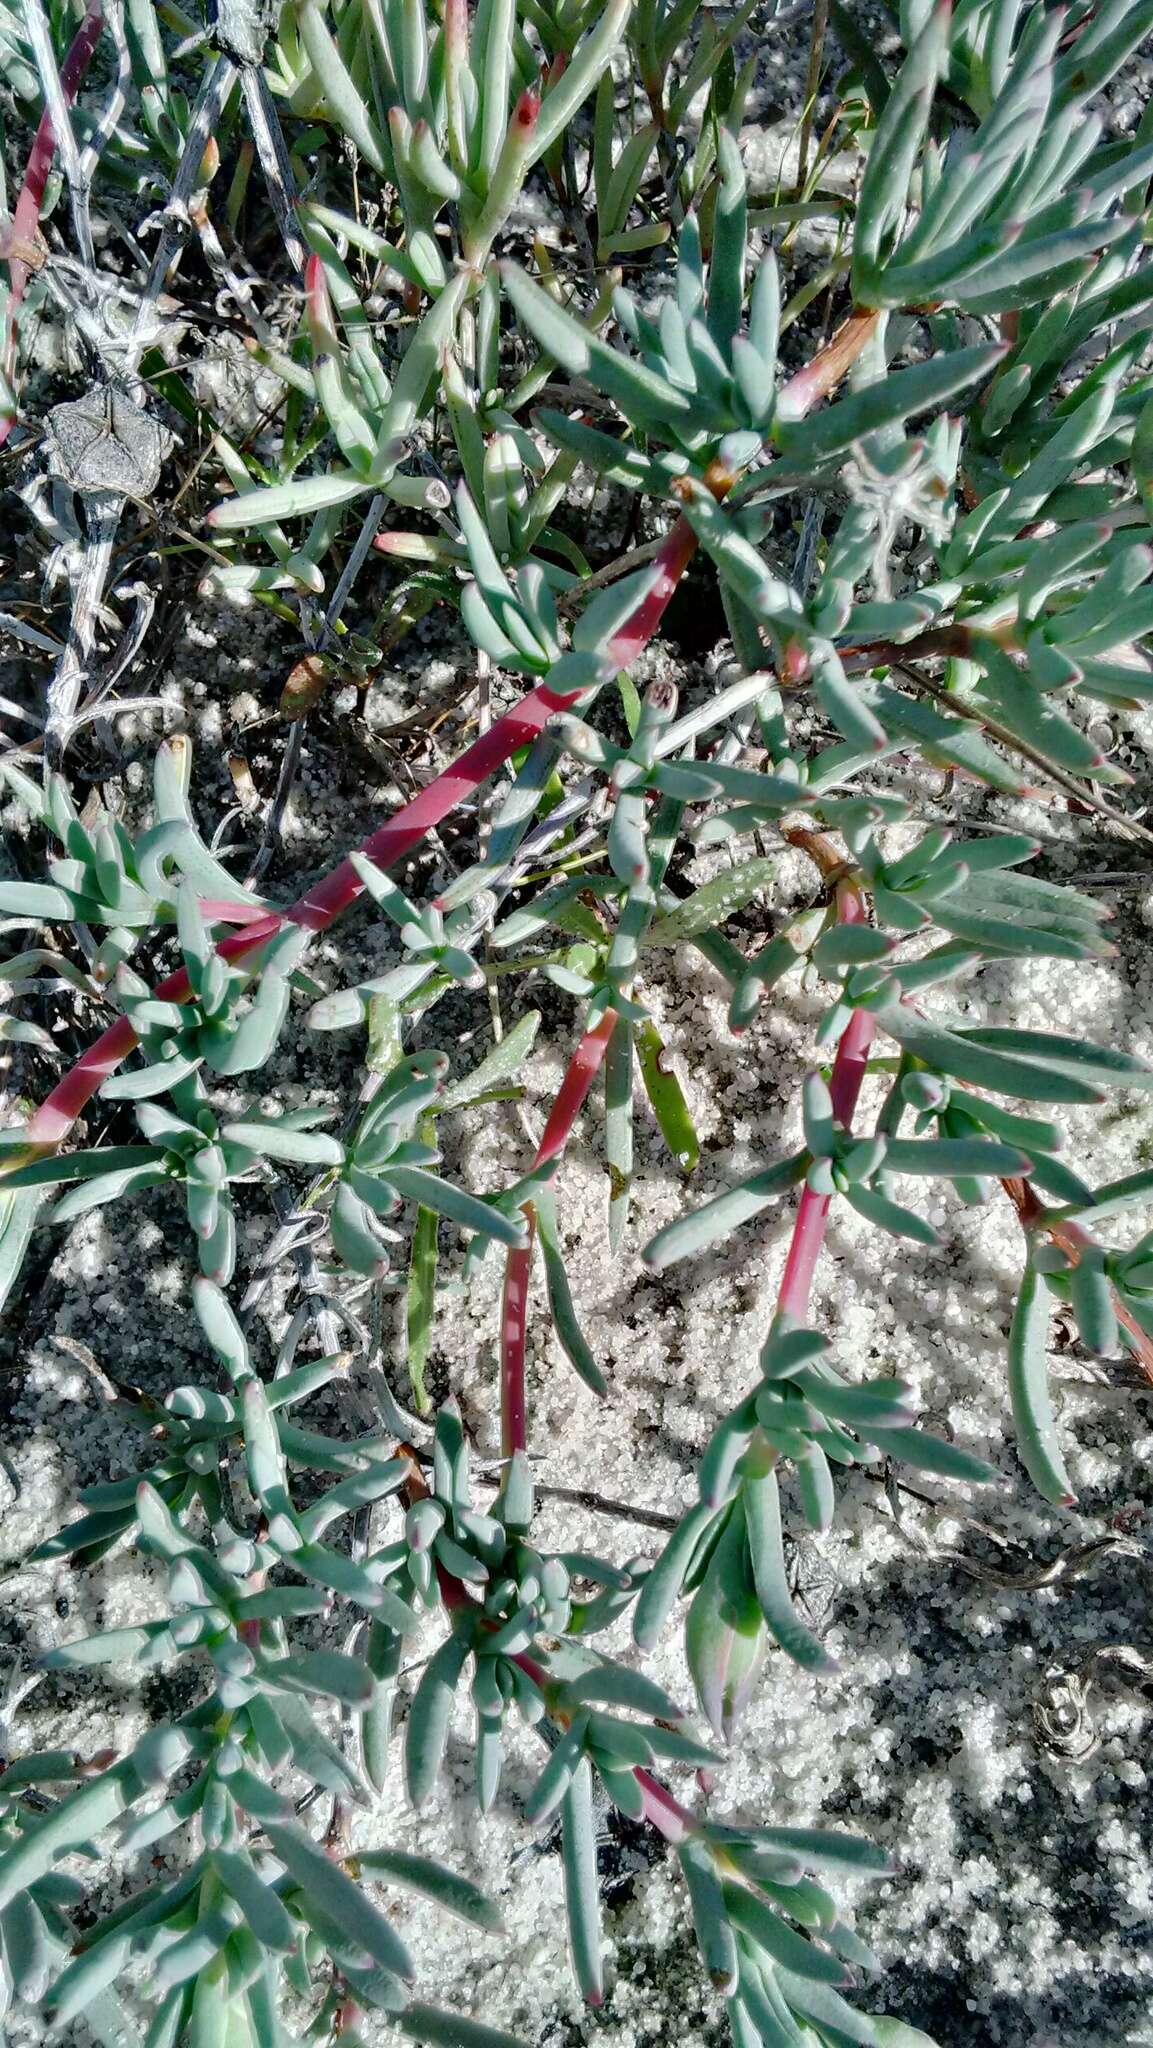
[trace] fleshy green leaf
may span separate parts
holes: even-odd
[[[688,1891],[698,1945],[710,1980],[715,1989],[727,1994],[735,1989],[738,1970],[737,1950],[721,1883],[713,1859],[705,1845],[690,1837],[677,1851]]]
[[[401,2030],[429,2048],[528,2048],[523,2039],[463,2016],[445,2012],[414,2001],[395,2015],[395,2022]]]
[[[427,1896],[450,1912],[487,1932],[502,1932],[503,1922],[499,1910],[477,1886],[432,1859],[406,1851],[391,1849],[370,1849],[357,1851],[356,1862],[362,1874],[387,1881],[392,1881]]]
[[[1056,1505],[1071,1506],[1075,1498],[1060,1449],[1049,1380],[1047,1345],[1050,1317],[1050,1296],[1041,1276],[1031,1261],[1024,1275],[1010,1331],[1008,1354],[1010,1396],[1016,1430],[1019,1455],[1039,1493]]]
[[[771,1470],[745,1479],[743,1490],[744,1511],[755,1587],[760,1607],[771,1634],[793,1660],[807,1670],[829,1674],[837,1669],[836,1662],[800,1620],[792,1604],[783,1547],[778,1487],[775,1473]]]
[[[645,1576],[634,1612],[633,1623],[634,1640],[639,1648],[646,1651],[653,1648],[679,1595],[700,1539],[716,1513],[709,1503],[702,1501],[694,1505],[681,1520],[658,1559]]]
[[[412,1804],[419,1807],[430,1797],[440,1768],[447,1736],[453,1698],[468,1655],[467,1645],[458,1637],[450,1635],[430,1658],[413,1697],[406,1733],[405,1750],[405,1768],[408,1793]]]
[[[296,1928],[276,1892],[261,1879],[248,1856],[232,1850],[213,1851],[212,1864],[224,1887],[240,1907],[249,1926],[263,1948],[288,1951],[296,1941]]]
[[[592,1773],[588,1759],[580,1760],[562,1800],[562,1851],[570,1948],[574,1972],[583,1996],[591,2005],[599,2005],[603,1998],[602,1942],[596,1852],[596,1841],[592,1802]]]
[[[403,1942],[358,1886],[295,1822],[283,1823],[265,1820],[264,1831],[271,1848],[304,1893],[337,1922],[351,1940],[388,1971],[405,1981],[413,1979],[413,1965]]]
[[[913,367],[893,372],[802,421],[780,422],[775,433],[783,457],[795,465],[815,463],[842,454],[862,438],[916,414],[935,409],[990,374],[1005,353],[999,345],[973,347],[934,357]]]

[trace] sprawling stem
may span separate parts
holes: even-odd
[[[698,1831],[699,1824],[690,1809],[686,1807],[645,1768],[637,1766],[633,1774],[642,1792],[645,1818],[675,1847]]]
[[[778,1302],[779,1312],[798,1322],[803,1321],[807,1309],[815,1267],[823,1245],[832,1197],[818,1194],[806,1185],[800,1197]],[[831,1094],[837,1123],[848,1126],[866,1071],[868,1052],[874,1033],[874,1019],[871,1013],[860,1009],[853,1014],[838,1047],[831,1080]]]
[[[875,331],[881,316],[877,309],[855,309],[830,339],[804,367],[793,375],[781,388],[778,400],[780,416],[791,421],[803,417],[823,398],[829,396],[857,360]]]
[[[832,1198],[815,1192],[806,1184],[801,1193],[778,1299],[778,1314],[798,1324],[806,1317],[815,1269],[824,1242]],[[874,1016],[867,1010],[854,1010],[837,1047],[830,1084],[834,1118],[839,1126],[849,1128],[867,1068],[868,1055],[875,1028]],[[840,923],[867,922],[867,906],[859,884],[852,875],[842,875],[835,885],[835,911]],[[821,835],[798,827],[786,835],[813,857],[827,876],[841,865],[834,847]]]
[[[408,852],[511,756],[537,736],[552,715],[572,708],[581,692],[556,692],[544,681],[531,690],[454,762],[374,832],[359,850],[378,867],[385,868]],[[136,1046],[136,1034],[123,1016],[95,1041],[34,1114],[27,1131],[31,1155],[58,1148],[93,1094]],[[267,943],[289,921],[314,932],[325,930],[361,893],[364,885],[348,857],[285,912],[271,911],[220,941],[217,950],[228,962],[241,962]],[[631,616],[609,643],[605,653],[617,668],[625,667],[652,637],[696,548],[696,537],[681,514],[658,551],[656,579]],[[876,315],[854,315],[805,370],[789,382],[790,417],[798,417],[830,392],[852,365],[872,332]],[[154,992],[158,1000],[187,1002],[192,989],[183,969],[162,982]],[[705,483],[722,500],[736,479],[726,465],[715,460],[706,471]],[[71,50],[61,76],[74,92],[84,66],[73,67]],[[10,1155],[9,1167],[23,1162]],[[90,16],[98,31],[99,13]]]
[[[697,537],[682,513],[667,536],[657,556],[657,572],[649,592],[630,618],[609,643],[607,652],[619,670],[628,667],[655,632],[687,566],[696,551]]]
[[[579,693],[559,693],[540,683],[454,762],[364,841],[361,852],[378,867],[386,867],[410,850],[514,753],[536,737],[553,712],[570,709]],[[37,1110],[28,1128],[28,1142],[39,1150],[59,1146],[92,1095],[136,1045],[136,1036],[126,1016],[120,1018],[92,1044]],[[286,923],[296,923],[315,933],[324,930],[362,893],[363,883],[347,857],[285,912],[270,910],[254,918],[245,910],[242,928],[219,941],[216,951],[229,963],[240,963],[274,937]],[[158,984],[156,999],[184,1003],[192,993],[187,973],[182,969]],[[240,913],[216,904],[216,917],[238,917]]]
[[[525,1373],[528,1292],[536,1218],[532,1202],[523,1205],[529,1231],[525,1245],[508,1252],[503,1288],[500,1331],[502,1447],[505,1458],[527,1448],[527,1415]],[[576,1119],[602,1063],[618,1014],[610,1007],[604,1011],[596,1024],[586,1029],[573,1053],[547,1122],[533,1164],[538,1170],[561,1157]]]

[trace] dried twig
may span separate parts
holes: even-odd
[[[1044,1747],[1070,1761],[1084,1761],[1097,1750],[1099,1737],[1089,1705],[1090,1692],[1103,1674],[1111,1671],[1116,1683],[1147,1704],[1153,1692],[1153,1659],[1148,1650],[1131,1644],[1098,1645],[1075,1672],[1052,1666],[1045,1674],[1043,1686],[1034,1703],[1033,1714],[1038,1736]]]
[[[10,278],[1,381],[6,390],[12,384],[15,373],[17,322],[28,280],[39,258],[35,254],[40,210],[56,150],[53,121],[46,106],[38,126],[12,219],[8,253]],[[101,0],[91,0],[57,77],[65,103],[73,98],[90,63],[102,29]],[[16,418],[14,406],[0,414],[0,446],[7,440]]]
[[[49,766],[58,766],[74,729],[81,692],[88,677],[117,531],[128,498],[124,493],[105,491],[91,493],[92,521],[84,541],[79,570],[73,586],[72,611],[65,651],[49,684],[43,749]],[[152,310],[164,284],[208,142],[232,83],[233,68],[226,58],[217,58],[208,71],[195,106],[145,289],[139,302],[123,365],[124,376],[133,375],[150,334]]]
[[[1124,837],[1153,846],[1153,831],[1138,820],[1117,809],[1087,784],[1078,780],[984,710],[969,705],[901,656],[897,648],[879,656],[874,649],[870,666],[883,659],[919,690],[944,706],[959,719],[979,725],[990,737],[1038,769],[1081,804],[1106,820]]]
[[[68,188],[73,226],[82,263],[90,271],[95,271],[95,255],[89,209],[90,174],[85,176],[69,113],[69,102],[56,61],[50,30],[40,0],[24,0],[23,8],[25,25],[36,64],[47,115]]]
[[[262,68],[244,63],[240,68],[241,83],[253,138],[286,251],[296,270],[303,274],[306,252],[297,227],[295,209],[295,180],[277,113]]]
[[[828,0],[814,0],[803,113],[798,148],[798,164],[795,194],[797,200],[803,199],[808,169],[808,163],[828,20]]]

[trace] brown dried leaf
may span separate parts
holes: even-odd
[[[292,720],[305,716],[319,702],[333,673],[332,663],[321,655],[313,653],[304,657],[293,666],[284,685],[279,702],[279,713],[284,718]]]

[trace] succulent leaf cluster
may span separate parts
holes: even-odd
[[[1005,800],[1045,797],[1132,837],[1118,734],[1153,699],[1153,126],[1107,140],[1100,97],[1153,27],[1150,1],[908,0],[893,63],[838,4],[835,117],[791,199],[751,196],[742,141],[761,13],[659,0],[220,0],[206,29],[152,0],[91,6],[77,28],[34,1],[0,11],[6,89],[39,130],[8,238],[0,442],[17,427],[28,314],[62,305],[118,416],[194,440],[216,500],[194,514],[203,590],[291,627],[300,651],[281,699],[288,787],[301,722],[372,679],[406,632],[441,608],[470,651],[484,713],[466,747],[290,905],[243,882],[196,821],[188,740],[163,741],[141,818],[80,798],[72,772],[107,685],[79,706],[63,655],[48,688],[43,745],[0,764],[46,879],[0,879],[0,916],[36,938],[0,967],[12,1000],[0,1036],[48,1092],[0,1148],[0,1299],[12,1294],[35,1229],[143,1196],[188,1221],[190,1298],[213,1366],[201,1383],[116,1398],[142,1445],[139,1469],[81,1489],[77,1515],[34,1553],[82,1569],[129,1545],[154,1567],[155,1616],[56,1646],[46,1673],[187,1666],[190,1707],[118,1752],[18,1754],[0,1777],[0,1996],[125,2048],[275,2048],[388,2026],[445,2048],[517,2048],[510,2035],[417,1997],[417,1958],[379,1899],[394,1885],[494,1936],[501,1916],[470,1880],[422,1854],[419,1813],[439,1787],[454,1714],[471,1716],[476,1806],[491,1813],[513,1744],[536,1759],[526,1822],[558,1827],[574,1978],[591,2005],[606,1998],[597,1819],[608,1807],[661,1835],[677,1858],[706,1976],[725,2002],[735,2048],[896,2048],[928,2037],[861,2009],[876,1962],[826,1884],[888,1868],[878,1847],[834,1831],[725,1823],[721,1750],[641,1667],[682,1603],[686,1670],[712,1738],[734,1743],[765,1657],[781,1652],[819,1679],[833,1659],[792,1602],[785,1541],[832,1526],[842,1468],[899,1465],[975,1487],[993,1468],[916,1420],[907,1383],[835,1363],[809,1298],[830,1214],[932,1251],[941,1199],[1013,1205],[1025,1242],[1005,1379],[1019,1463],[1047,1501],[1073,1505],[1068,1446],[1048,1375],[1051,1311],[1067,1309],[1088,1352],[1153,1360],[1153,1235],[1100,1230],[1153,1198],[1149,1169],[1104,1182],[1070,1148],[1061,1112],[1153,1088],[1153,1070],[1131,1053],[1053,1030],[974,1022],[957,998],[1006,961],[1096,962],[1114,953],[1100,900],[1054,876]],[[606,1403],[615,1392],[581,1320],[585,1279],[561,1228],[566,1146],[596,1104],[612,1254],[630,1257],[636,1113],[642,1095],[679,1177],[701,1159],[691,1100],[653,1013],[657,977],[708,975],[744,1034],[790,976],[818,1000],[796,1135],[640,1248],[651,1273],[748,1234],[771,1204],[792,1204],[793,1231],[767,1336],[756,1333],[665,1543],[622,1558],[540,1542],[527,1342],[538,1249],[549,1318],[567,1365]],[[278,398],[246,440],[163,341],[161,292],[184,231],[245,327],[247,349]],[[428,1368],[441,1304],[501,1260],[496,1469],[477,1459],[452,1391],[431,1399]],[[450,1134],[542,1089],[529,991],[547,982],[573,1014],[573,1049],[531,1155],[496,1189],[466,1185]],[[118,519],[114,471],[94,511],[79,471],[20,483],[48,562],[99,613]],[[300,1304],[271,1371],[255,1363],[237,1213],[273,1194]],[[632,678],[691,574],[717,591],[727,660],[687,679]],[[340,1107],[280,1105],[276,1056],[298,1026],[348,1036],[359,1084]],[[385,1289],[397,1294],[414,1416],[393,1391],[370,1429],[349,1378]],[[95,265],[92,207],[156,212],[162,252],[135,295]],[[334,988],[313,942],[358,901],[385,948],[381,973]],[[446,1053],[463,1002],[512,982],[520,1007],[466,1072]],[[640,544],[601,562],[587,508],[626,494]],[[813,871],[808,905],[750,920],[799,852]],[[834,137],[860,156],[853,196],[824,188]],[[103,112],[86,73],[106,34],[118,83]],[[93,1908],[92,1861],[129,1876],[121,1903]],[[247,208],[272,232],[274,276],[244,251]],[[814,287],[803,237],[822,219],[836,231]],[[5,629],[42,654],[64,645],[5,610]],[[165,1843],[160,1875],[141,1886],[132,1860]]]

